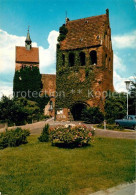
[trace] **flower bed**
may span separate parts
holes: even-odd
[[[94,135],[94,131],[90,128],[88,128],[85,126],[77,126],[73,127],[73,126],[64,127],[60,126],[50,130],[50,138],[52,142],[52,144],[62,144],[66,146],[71,146],[71,147],[75,146],[79,146],[88,145],[91,140],[93,135]]]

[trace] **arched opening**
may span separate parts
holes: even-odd
[[[84,52],[80,52],[79,55],[80,61],[80,65],[83,66],[85,65],[85,53]]]
[[[75,61],[75,57],[74,53],[70,53],[69,56],[69,65],[70,67],[74,66]]]
[[[66,55],[62,54],[62,64],[64,67],[65,63],[65,56]]]
[[[83,103],[77,102],[79,103],[74,104],[71,109],[71,112],[75,121],[81,121],[81,116],[82,112],[86,107],[87,109],[87,105]]]
[[[90,52],[90,61],[91,65],[96,65],[97,63],[97,52],[94,50]]]

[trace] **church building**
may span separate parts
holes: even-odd
[[[69,18],[66,18],[66,22],[60,28],[60,33],[58,39],[57,49],[56,56],[56,75],[52,74],[41,74],[41,78],[43,85],[43,92],[50,96],[50,101],[45,108],[45,114],[47,114],[55,117],[55,120],[65,121],[70,120],[81,120],[81,113],[84,108],[93,107],[98,107],[104,112],[105,93],[108,91],[114,91],[113,82],[113,55],[110,24],[109,17],[109,10],[107,9],[105,14],[96,16],[79,19],[70,21]],[[29,28],[25,42],[25,47],[16,46],[16,65],[15,70],[18,71],[23,67],[28,66],[37,66],[39,69],[39,48],[35,47],[32,47],[32,42],[30,37]]]

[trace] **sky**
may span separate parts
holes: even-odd
[[[125,86],[124,81],[133,79],[134,75],[136,72],[136,0],[11,0],[0,0],[0,97],[4,94],[8,96],[12,94],[13,84],[13,80],[15,69],[15,46],[24,46],[24,43],[27,32],[28,25],[30,25],[30,34],[32,41],[32,46],[39,47],[40,63],[40,72],[44,74],[51,73],[55,73],[56,69],[56,48],[57,38],[59,34],[59,27],[65,22],[66,12],[69,19],[72,20],[98,15],[105,14],[107,7],[109,10],[110,22],[112,37],[112,41],[114,56],[114,86],[116,91],[120,92],[125,90]]]

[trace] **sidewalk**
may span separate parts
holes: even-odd
[[[136,181],[135,183],[132,183],[128,184],[130,183],[127,184],[119,185],[115,187],[108,189],[104,191],[99,191],[88,195],[136,195]]]

